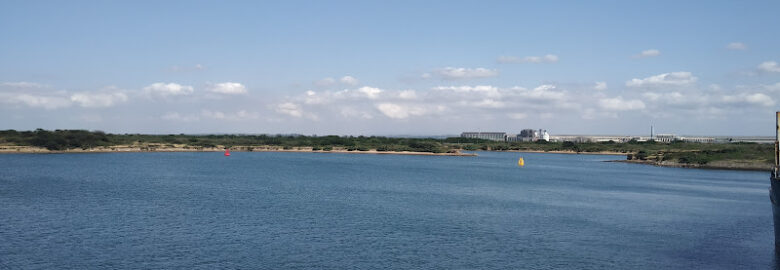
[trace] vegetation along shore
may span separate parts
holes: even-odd
[[[499,142],[457,137],[443,139],[425,138],[406,138],[367,136],[333,136],[273,135],[192,135],[180,134],[158,135],[136,134],[113,134],[96,131],[74,130],[60,130],[50,131],[40,129],[33,131],[22,131],[8,130],[0,131],[0,153],[105,152],[132,152],[221,151],[227,148],[236,151],[322,152],[345,153],[433,155],[468,156],[475,155],[461,151],[505,151],[626,155],[625,162],[674,167],[684,167],[759,170],[770,170],[773,158],[773,144],[729,143],[720,144],[694,143],[677,141],[668,143],[630,141],[625,143],[607,142],[549,142],[545,141],[527,142]]]

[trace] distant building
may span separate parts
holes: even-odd
[[[520,141],[528,142],[529,141],[533,141],[537,140],[539,136],[536,130],[530,129],[523,129],[517,136],[517,140]]]
[[[531,129],[523,129],[520,134],[509,135],[504,132],[462,132],[460,137],[465,138],[472,138],[490,140],[494,141],[517,142],[526,142],[542,140],[546,141],[550,141],[551,137],[547,131],[542,129],[537,130]]]
[[[679,139],[686,142],[705,143],[711,143],[715,142],[715,139],[711,137],[680,137]]]
[[[550,137],[549,133],[545,130],[541,130],[540,128],[540,136],[542,137],[538,139],[545,141],[550,141]]]
[[[504,132],[463,132],[462,134],[461,132],[461,137],[466,138],[472,138],[489,140],[498,141],[507,141],[507,134]]]
[[[653,139],[657,142],[668,143],[670,143],[678,139],[676,135],[672,134],[656,134]]]
[[[577,143],[584,142],[593,142],[593,138],[586,136],[566,135],[561,135],[559,136],[553,136],[551,137],[551,141],[558,142],[564,142],[568,141],[571,142],[579,142]]]

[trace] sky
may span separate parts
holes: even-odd
[[[646,135],[652,125],[657,133],[729,136],[774,136],[774,112],[780,108],[780,1],[274,1],[0,1],[0,129],[82,129],[121,133],[288,133],[327,135],[443,135],[471,131],[503,131],[515,134],[526,128],[547,129],[552,134]]]

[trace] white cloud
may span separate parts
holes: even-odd
[[[366,86],[359,88],[357,91],[365,96],[370,99],[377,99],[377,98],[383,91],[382,89],[371,87]]]
[[[520,89],[520,96],[532,99],[543,100],[561,100],[565,98],[565,93],[558,91],[554,91],[558,88],[554,85],[541,85],[531,90]]]
[[[517,120],[519,120],[527,118],[527,114],[525,113],[512,113],[508,114],[509,118]]]
[[[476,86],[440,86],[432,88],[431,96],[427,97],[431,102],[444,101],[450,101],[455,103],[463,109],[468,110],[475,108],[510,108],[515,107],[554,108],[565,108],[572,109],[578,106],[574,100],[569,100],[565,92],[560,90],[554,85],[541,85],[530,90],[520,87],[502,88],[486,85],[480,85]]]
[[[198,121],[200,118],[197,116],[184,115],[180,114],[177,112],[169,112],[162,116],[161,115],[161,119],[171,121],[187,122],[191,122]]]
[[[480,95],[484,95],[488,97],[496,98],[500,98],[502,95],[498,88],[492,86],[486,85],[480,85],[476,86],[438,86],[431,89],[438,91],[449,91],[457,93],[477,93]]]
[[[112,93],[102,93],[100,92],[96,93],[83,92],[79,93],[76,93],[70,96],[70,101],[75,103],[82,107],[93,108],[106,107],[110,107],[116,104],[116,103],[125,102],[128,100],[128,96],[125,94],[120,92]]]
[[[760,71],[772,73],[780,73],[780,67],[777,62],[773,61],[767,61],[758,65],[758,68]]]
[[[194,87],[190,86],[181,85],[176,83],[167,83],[157,82],[143,88],[143,90],[148,94],[157,95],[165,97],[169,96],[173,96],[188,95],[194,93]]]
[[[642,58],[659,56],[661,53],[659,50],[655,49],[647,49],[649,50],[645,50],[636,55],[633,56],[636,58]]]
[[[346,75],[337,80],[331,77],[327,77],[322,79],[315,82],[315,85],[321,87],[326,87],[333,86],[337,84],[337,82],[348,86],[355,86],[359,84],[359,80],[358,79],[354,77],[349,75]]]
[[[494,70],[483,68],[461,68],[447,67],[435,71],[435,73],[444,79],[449,80],[472,79],[484,78],[495,77],[499,75],[498,70],[492,69]]]
[[[739,42],[730,42],[726,47],[727,49],[734,50],[745,50],[747,49],[747,45],[743,43]]]
[[[620,96],[611,96],[604,90],[593,90],[603,84],[575,85],[564,88],[549,83],[530,88],[518,87],[498,87],[490,85],[456,85],[432,87],[428,90],[389,90],[370,87],[337,91],[307,91],[273,108],[278,112],[300,118],[307,118],[308,114],[317,115],[336,121],[345,121],[384,118],[408,120],[433,115],[442,121],[471,121],[475,123],[492,119],[525,119],[540,120],[535,117],[544,115],[557,117],[570,115],[576,118],[595,119],[620,118],[620,112],[633,111],[648,111],[659,112],[654,116],[663,117],[664,113],[670,115],[712,117],[711,113],[725,106],[745,111],[777,104],[768,94],[772,86],[761,85],[748,88],[760,91],[742,92],[738,89],[729,92],[734,94],[724,99],[723,90],[713,89],[709,86],[698,87],[694,85],[681,89],[670,87],[649,88],[639,92],[629,92]],[[691,84],[697,80],[688,72],[662,74],[634,81],[634,86],[670,86]]]
[[[346,89],[338,91],[319,91],[319,92],[311,90],[306,91],[303,95],[296,98],[296,102],[301,102],[308,105],[319,105],[332,103],[337,101],[348,100],[359,100],[364,99],[375,100],[383,96],[385,90],[374,87],[366,86],[356,89]]]
[[[559,59],[558,55],[549,54],[542,56],[529,56],[522,58],[511,56],[500,56],[497,60],[497,62],[502,63],[556,63]]]
[[[399,97],[402,99],[412,100],[417,98],[417,95],[415,90],[403,90],[398,93]]]
[[[780,82],[779,82],[772,85],[766,85],[762,87],[765,89],[771,91],[780,91]]]
[[[0,93],[0,102],[3,102],[13,104],[22,104],[30,107],[39,108],[43,108],[49,110],[69,107],[71,106],[71,102],[69,98],[60,96],[52,95],[38,95],[28,94],[6,93]]]
[[[373,119],[374,117],[372,114],[364,111],[361,111],[351,107],[342,107],[340,111],[341,116],[348,118],[369,119]]]
[[[240,110],[234,113],[227,113],[219,111],[203,110],[202,109],[201,114],[204,118],[219,120],[234,121],[251,120],[259,118],[259,113],[249,112],[245,110]]]
[[[745,93],[737,95],[727,95],[722,97],[722,101],[726,103],[745,104],[750,104],[764,106],[773,106],[775,103],[773,99],[769,96],[765,94],[761,93],[754,93],[750,94]]]
[[[595,90],[601,91],[609,89],[606,82],[596,82],[594,87],[592,88]]]
[[[47,110],[65,108],[70,107],[75,104],[81,107],[90,108],[110,107],[118,103],[125,102],[128,100],[128,95],[120,91],[79,92],[70,94],[66,91],[58,91],[47,93],[28,93],[27,89],[31,87],[35,88],[42,87],[36,84],[14,84],[17,88],[21,87],[26,92],[0,92],[0,102],[12,104],[21,104],[29,107],[38,108],[43,108]],[[115,89],[113,86],[106,89]]]
[[[354,77],[347,75],[338,80],[343,84],[350,85],[350,86],[354,86],[359,84],[359,81]]]
[[[475,107],[482,108],[502,108],[506,107],[506,103],[499,100],[489,99],[491,98],[487,98],[471,103],[470,104],[470,105]]]
[[[708,88],[711,90],[718,91],[722,90],[722,87],[720,85],[716,84],[711,84]]]
[[[326,78],[324,78],[315,82],[315,85],[323,87],[334,85],[336,81],[335,79],[328,77]]]
[[[317,92],[310,90],[309,90],[305,92],[304,101],[304,103],[309,104],[321,104],[326,102],[325,98],[321,95],[320,96]]]
[[[285,102],[287,103],[278,104],[274,110],[278,113],[285,114],[291,116],[299,118],[303,116],[303,112],[300,106],[294,103],[290,102]]]
[[[599,100],[599,106],[604,109],[609,110],[619,111],[634,110],[640,110],[645,108],[645,104],[640,100],[635,99],[631,100],[626,100],[621,97],[614,98],[605,98]]]
[[[15,88],[19,88],[23,89],[28,88],[44,88],[48,86],[42,84],[30,82],[4,82],[0,85]]]
[[[667,111],[671,108],[690,110],[707,107],[712,103],[712,94],[709,94],[696,91],[688,91],[684,93],[674,91],[672,92],[646,92],[642,94],[643,99],[651,105],[654,105],[658,111]]]
[[[233,95],[248,94],[247,88],[243,85],[239,83],[231,82],[225,82],[223,83],[219,83],[212,85],[209,89],[210,92],[221,94]]]
[[[642,87],[665,86],[681,86],[691,84],[696,82],[698,78],[693,76],[692,76],[691,72],[673,72],[669,73],[666,73],[653,76],[642,79],[635,78],[631,80],[626,82],[626,86],[631,87]]]
[[[405,119],[411,116],[418,116],[422,115],[426,113],[425,109],[419,106],[414,106],[406,105],[391,103],[381,103],[376,105],[376,107],[381,113],[390,118],[397,119]]]
[[[650,101],[658,102],[662,102],[668,104],[686,104],[692,102],[698,101],[702,102],[705,100],[695,100],[688,96],[681,94],[683,93],[677,92],[660,93],[652,92],[647,92],[642,94],[643,97]]]

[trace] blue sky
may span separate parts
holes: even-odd
[[[545,128],[553,134],[644,134],[652,123],[658,132],[695,135],[773,135],[773,112],[780,109],[780,22],[780,1],[730,2],[704,1],[491,2],[479,1],[282,1],[278,2],[236,1],[5,1],[0,6],[0,129],[77,128],[115,132],[169,133],[274,133],[391,135],[396,134],[455,134],[465,130],[518,132],[522,128]]]

